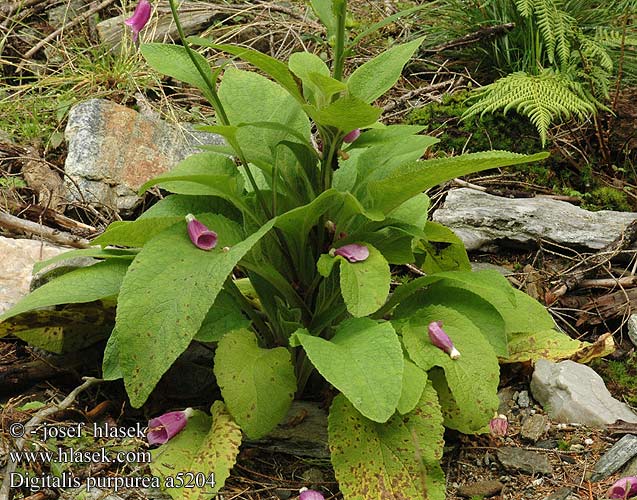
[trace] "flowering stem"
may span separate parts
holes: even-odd
[[[274,335],[257,312],[252,305],[239,289],[232,278],[231,276],[226,282],[224,288],[232,297],[236,299],[242,310],[246,313],[253,323],[256,332],[260,340],[266,345],[271,345],[271,343],[274,339]]]
[[[346,0],[340,0],[336,8],[337,24],[334,60],[333,77],[337,80],[342,80],[345,55],[345,51],[344,47],[345,43],[345,29],[347,5]]]

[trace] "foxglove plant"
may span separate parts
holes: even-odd
[[[104,351],[103,378],[123,380],[132,406],[141,407],[169,368],[193,341],[214,345],[214,375],[223,399],[212,404],[211,416],[197,410],[176,436],[172,420],[160,421],[164,434],[149,438],[161,444],[152,472],[168,477],[197,468],[215,471],[215,487],[188,493],[188,499],[213,494],[224,484],[238,452],[242,433],[252,440],[265,436],[284,420],[294,398],[306,396],[306,387],[332,386],[338,392],[329,410],[329,439],[335,473],[345,498],[445,498],[445,482],[441,467],[444,426],[466,433],[487,432],[498,403],[499,362],[531,361],[556,346],[561,355],[583,346],[555,331],[551,317],[539,303],[513,288],[497,271],[472,272],[463,244],[451,230],[427,219],[429,200],[425,191],[446,180],[477,171],[546,158],[498,151],[420,160],[437,139],[420,134],[422,127],[382,124],[374,101],[391,88],[423,39],[395,46],[348,73],[344,62],[364,36],[385,25],[384,21],[351,39],[345,28],[346,0],[311,0],[311,4],[334,42],[331,67],[315,54],[299,51],[283,62],[249,48],[184,37],[174,0],[169,1],[183,45],[141,44],[140,51],[152,69],[198,88],[215,110],[214,122],[200,129],[223,135],[227,143],[186,158],[173,170],[144,184],[142,191],[156,185],[169,194],[134,221],[114,223],[93,242],[101,247],[78,251],[101,261],[48,282],[0,318],[5,320],[34,308],[70,302],[90,302],[117,297],[116,320]],[[262,74],[229,67],[213,70],[192,45],[227,53],[257,67]],[[392,266],[418,265],[426,275],[392,288]],[[23,337],[38,345],[46,345],[43,331]],[[182,488],[167,490],[174,498],[184,498]]]

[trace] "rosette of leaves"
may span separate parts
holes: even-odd
[[[447,228],[426,220],[429,200],[424,191],[450,179],[476,171],[537,160],[546,156],[494,151],[421,161],[421,156],[437,139],[419,134],[421,127],[380,124],[381,110],[372,103],[394,85],[421,40],[394,46],[343,77],[343,60],[352,47],[344,28],[345,1],[313,0],[313,5],[333,26],[335,51],[331,68],[310,52],[295,53],[284,63],[254,50],[197,39],[189,42],[219,50],[250,63],[266,75],[232,68],[214,70],[186,41],[184,45],[144,44],[140,48],[148,64],[159,72],[196,86],[215,106],[217,123],[203,128],[223,135],[228,143],[187,158],[172,171],[147,182],[142,191],[156,185],[170,194],[134,221],[115,222],[93,242],[101,247],[67,253],[65,257],[88,254],[101,262],[70,272],[40,287],[0,318],[6,321],[34,308],[117,298],[116,320],[104,352],[104,378],[122,378],[133,407],[142,406],[167,370],[192,342],[216,343],[214,370],[224,401],[214,405],[211,419],[200,413],[193,428],[162,446],[157,472],[189,469],[206,472],[222,462],[223,471],[213,489],[188,490],[188,498],[207,498],[221,487],[239,448],[240,430],[251,439],[264,436],[283,420],[294,398],[301,397],[312,373],[339,391],[329,414],[329,440],[335,471],[346,498],[445,498],[441,465],[444,425],[467,433],[482,432],[497,408],[498,360],[522,360],[551,354],[551,342],[562,342],[560,354],[580,347],[558,333],[545,309],[494,272],[472,272],[462,242]],[[219,236],[215,249],[203,252],[189,241],[184,217],[190,213]],[[463,356],[454,361],[430,343],[425,332],[430,321],[441,321]],[[391,265],[418,264],[428,275],[390,290]],[[351,243],[367,246],[369,257],[353,263],[329,250]],[[346,146],[342,139],[355,128],[364,130],[356,141]],[[311,132],[316,128],[321,149],[314,148]],[[184,498],[180,489],[168,491],[176,498]],[[203,440],[214,447],[191,446]]]

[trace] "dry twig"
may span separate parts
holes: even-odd
[[[38,236],[54,243],[77,248],[88,248],[91,246],[89,241],[83,238],[39,224],[13,216],[0,209],[0,227],[4,227],[8,229],[34,234]]]

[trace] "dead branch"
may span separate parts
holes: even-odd
[[[89,241],[81,237],[54,229],[49,227],[16,217],[7,213],[6,211],[0,209],[0,226],[11,230],[29,233],[40,237],[57,244],[78,248],[88,248],[91,246]]]
[[[458,80],[454,79],[448,80],[416,89],[406,93],[389,103],[383,107],[383,113],[390,112],[404,103],[416,97],[438,90],[461,85],[464,80],[461,76]]]
[[[49,208],[44,207],[40,205],[20,203],[12,200],[6,199],[4,202],[6,208],[12,211],[14,215],[19,214],[23,214],[31,220],[43,220],[54,224],[75,234],[82,235],[91,235],[96,233],[100,230],[92,226],[77,221]]]
[[[500,25],[483,27],[476,31],[432,48],[426,49],[421,49],[420,53],[436,53],[451,49],[455,49],[469,45],[491,37],[498,36],[506,33],[515,27],[515,23],[505,23]]]

